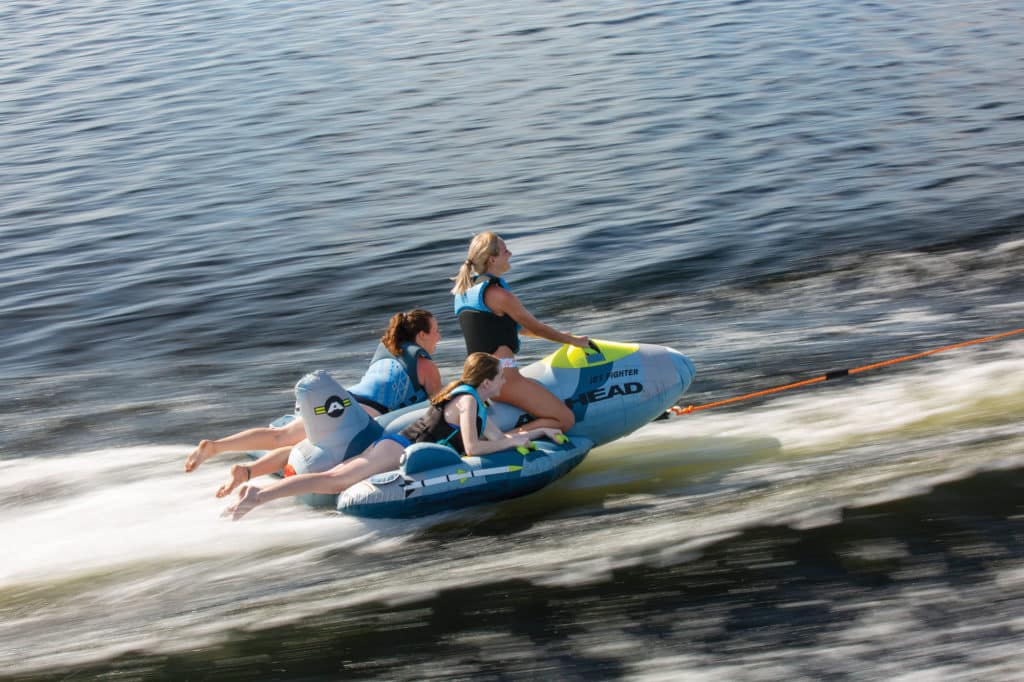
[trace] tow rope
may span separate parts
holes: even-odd
[[[1015,330],[946,346],[923,352],[900,357],[849,369],[834,370],[820,376],[739,396],[700,405],[690,405],[683,407],[676,405],[668,409],[663,418],[673,415],[681,415],[721,406],[835,379],[841,378],[875,369],[932,355],[939,353],[1001,339],[1024,333],[1024,327]]]

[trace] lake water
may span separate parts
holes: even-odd
[[[279,501],[232,525],[212,495],[234,458],[226,455],[185,476],[182,462],[197,440],[264,423],[291,409],[294,381],[318,367],[351,384],[362,372],[391,313],[418,306],[435,311],[445,337],[436,356],[445,378],[455,376],[464,352],[447,289],[473,233],[491,228],[505,237],[514,255],[508,280],[536,316],[558,328],[605,339],[670,345],[693,358],[699,376],[682,404],[698,404],[1024,327],[1024,120],[1022,8],[1017,2],[723,2],[325,3],[71,0],[55,4],[20,1],[0,7],[0,463],[0,679],[681,679],[1021,679],[1019,643],[1024,620],[1024,334],[774,396],[661,421],[595,451],[568,477],[526,499],[413,522],[368,523]],[[549,341],[525,341],[525,362],[556,350]]]

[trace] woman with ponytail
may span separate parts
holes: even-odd
[[[441,389],[442,383],[438,367],[431,358],[441,338],[436,318],[426,310],[417,309],[404,313],[397,313],[391,318],[369,367],[360,381],[348,390],[371,417],[423,401]],[[307,438],[302,417],[297,417],[281,428],[267,427],[248,429],[217,440],[202,440],[186,459],[185,472],[193,471],[205,461],[223,452],[258,450],[273,450],[292,446]],[[237,464],[232,467],[231,480],[244,480],[248,472],[246,465]]]
[[[587,347],[590,338],[559,331],[539,321],[530,314],[502,277],[510,268],[511,253],[502,239],[492,231],[475,235],[470,244],[467,256],[454,279],[455,312],[465,338],[467,353],[480,352],[491,353],[498,357],[506,371],[506,382],[500,401],[517,406],[534,418],[522,428],[551,427],[565,431],[572,427],[575,421],[572,411],[560,400],[543,386],[522,376],[517,369],[516,355],[520,347],[519,332],[558,343]]]
[[[441,389],[441,380],[438,368],[431,358],[440,339],[440,333],[436,319],[426,310],[416,309],[406,313],[396,313],[391,319],[372,360],[362,379],[348,390],[371,416],[376,416],[423,401]]]
[[[556,438],[560,432],[553,429],[542,428],[504,433],[491,421],[487,420],[487,401],[497,396],[504,389],[506,372],[498,358],[486,353],[473,353],[465,361],[461,377],[447,386],[434,396],[425,415],[399,433],[385,435],[361,454],[346,460],[327,472],[292,476],[273,483],[262,489],[253,485],[244,485],[238,489],[238,499],[224,511],[236,521],[260,504],[284,497],[311,494],[339,494],[356,483],[376,474],[398,469],[404,449],[415,443],[444,443],[462,455],[478,456],[526,444],[532,439],[543,437]]]

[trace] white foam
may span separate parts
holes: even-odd
[[[39,660],[96,656],[98,642],[120,649],[192,647],[223,636],[231,628],[294,620],[371,598],[400,604],[446,589],[510,576],[552,586],[602,580],[617,569],[641,561],[668,563],[693,560],[709,545],[753,525],[784,522],[803,527],[835,522],[838,509],[909,494],[1013,455],[1022,428],[1016,411],[1022,403],[1023,342],[1002,343],[999,353],[965,352],[869,380],[810,387],[738,410],[700,412],[648,425],[635,434],[595,451],[572,475],[520,504],[533,515],[533,526],[516,540],[482,538],[397,563],[409,534],[434,521],[377,525],[317,512],[285,499],[259,509],[237,524],[217,518],[226,502],[212,497],[232,458],[222,457],[187,475],[181,469],[189,447],[144,446],[0,462],[0,532],[14,548],[0,565],[0,588],[8,588],[20,618],[0,627],[28,641],[43,642],[58,627],[65,640]],[[46,612],[21,607],[35,587],[60,592]],[[968,436],[985,442],[986,458],[957,464]],[[486,523],[486,514],[506,514],[501,505],[462,514],[453,522]],[[852,648],[877,633],[864,633],[833,644],[857,658]],[[563,515],[581,508],[619,509],[614,516]],[[129,604],[132,616],[110,618],[106,604]],[[334,550],[359,552],[358,561],[335,561]],[[635,671],[639,677],[662,674],[657,665]],[[986,432],[1010,435],[987,445]],[[1009,572],[1001,580],[1013,586],[1020,576]],[[718,669],[723,675],[752,668]],[[472,550],[463,562],[452,555]],[[0,661],[16,654],[0,650]],[[358,575],[339,574],[339,565]],[[159,642],[160,633],[178,633]]]
[[[0,466],[0,495],[38,490],[46,501],[0,507],[0,534],[20,550],[9,554],[0,566],[0,586],[53,578],[102,573],[134,565],[199,558],[250,555],[284,547],[296,548],[334,544],[365,534],[365,530],[354,520],[313,512],[288,500],[256,511],[258,522],[231,522],[218,517],[227,500],[218,500],[212,495],[227,474],[223,464],[208,464],[187,476],[181,469],[187,448],[149,447],[97,451],[62,457],[20,459]]]
[[[632,443],[670,438],[686,440],[732,437],[749,439],[776,438],[787,452],[825,451],[867,442],[880,435],[910,430],[923,433],[954,429],[966,423],[1005,422],[1005,409],[1024,401],[1024,342],[1003,342],[1000,350],[1011,355],[998,358],[979,358],[979,351],[963,350],[954,358],[920,360],[915,371],[885,374],[885,369],[878,369],[868,381],[843,385],[826,383],[796,389],[761,403],[752,402],[743,411],[697,412],[648,425],[629,438]]]

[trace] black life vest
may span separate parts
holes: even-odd
[[[486,274],[479,276],[483,280],[472,287],[463,294],[456,294],[454,302],[455,312],[465,339],[467,354],[478,352],[494,353],[500,346],[508,346],[514,354],[520,350],[519,325],[509,315],[497,315],[486,306],[484,299],[485,289],[493,283],[508,290],[508,285],[502,278],[492,275]]]
[[[448,445],[461,455],[466,453],[459,426],[447,422],[444,413],[445,408],[452,399],[461,394],[470,394],[477,400],[477,426],[478,438],[482,438],[486,422],[487,406],[480,398],[473,387],[464,384],[455,388],[447,400],[437,405],[431,405],[425,414],[412,424],[401,431],[401,435],[413,443],[428,442]]]

